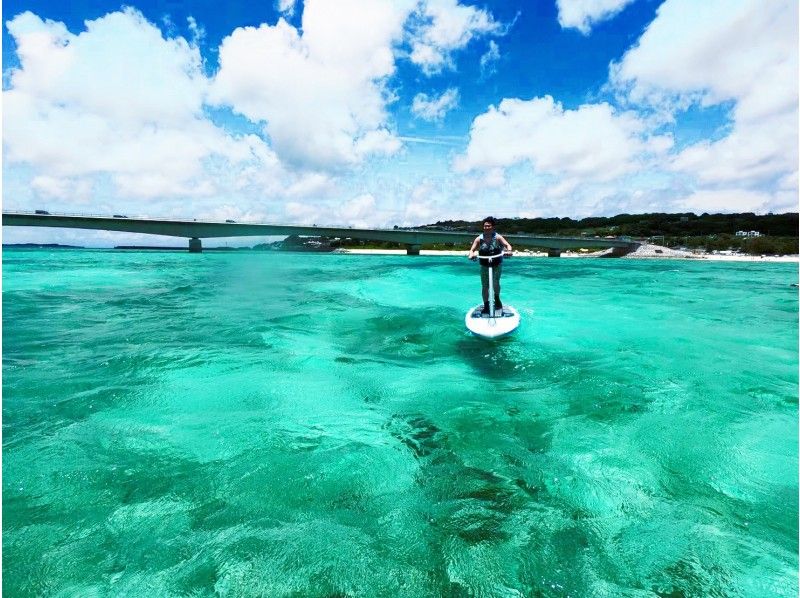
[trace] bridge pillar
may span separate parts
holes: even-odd
[[[406,244],[407,254],[408,255],[420,255],[420,253],[421,245],[415,244]]]
[[[548,249],[547,252],[548,257],[560,257],[561,253],[561,249]]]
[[[191,238],[189,241],[189,253],[202,253],[202,246],[201,239],[197,238]]]

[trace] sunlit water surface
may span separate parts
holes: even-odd
[[[3,254],[3,591],[10,596],[743,596],[796,596],[798,560],[798,292],[797,264],[515,258],[505,266],[503,298],[522,314],[522,325],[514,336],[490,343],[465,333],[463,315],[479,298],[478,269],[464,258],[300,254],[5,250]]]

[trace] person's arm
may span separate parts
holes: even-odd
[[[476,253],[476,249],[479,242],[480,237],[476,237],[476,238],[473,242],[468,254],[468,258],[471,259],[475,258]]]
[[[503,236],[498,234],[497,237],[500,242],[505,246],[505,250],[508,252],[512,252],[513,250],[511,245]]]

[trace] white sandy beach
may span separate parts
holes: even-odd
[[[672,249],[656,245],[642,244],[638,250],[618,259],[680,259],[737,262],[791,262],[800,263],[800,256],[796,255],[780,256],[758,256],[739,254],[696,253]],[[406,249],[374,249],[340,248],[335,250],[336,253],[372,255],[406,255]],[[580,252],[566,251],[561,254],[561,258],[597,258],[607,254],[611,250],[603,250],[594,252]],[[430,256],[466,256],[467,251],[441,250],[421,250],[419,255]],[[514,250],[514,257],[547,257],[547,252],[524,250]]]

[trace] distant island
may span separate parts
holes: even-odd
[[[85,247],[81,246],[67,245],[55,243],[29,243],[7,244],[3,243],[2,248],[39,248],[62,249],[75,249],[77,248],[82,249]]]
[[[610,217],[590,217],[578,220],[566,217],[560,218],[511,218],[497,217],[497,229],[505,234],[526,234],[546,236],[625,237],[657,244],[672,248],[693,249],[712,251],[732,250],[750,254],[783,255],[798,255],[798,233],[800,222],[797,212],[760,215],[748,212],[728,214],[661,213],[623,214]],[[481,221],[447,220],[416,227],[423,230],[480,231]]]
[[[497,217],[497,229],[512,234],[559,235],[578,236],[584,232],[598,235],[611,234],[644,237],[657,235],[672,236],[723,234],[734,234],[738,231],[760,230],[761,234],[779,236],[798,236],[798,212],[780,214],[757,215],[753,213],[710,214],[674,213],[621,214],[609,217],[589,217],[578,220],[567,217],[539,218]],[[415,227],[423,229],[475,231],[480,230],[481,221],[446,220]]]
[[[753,213],[723,214],[665,213],[641,214],[622,214],[610,217],[591,217],[578,220],[570,218],[518,218],[496,217],[498,230],[505,234],[519,234],[556,237],[560,236],[593,238],[600,237],[624,238],[674,249],[705,252],[724,251],[753,255],[798,255],[798,213],[757,215]],[[402,249],[404,245],[397,243],[345,238],[311,237],[292,236],[282,241],[257,246],[253,249],[267,249],[289,251],[332,251],[338,249]],[[434,223],[410,227],[395,226],[394,230],[420,230],[470,232],[477,235],[481,228],[481,221],[445,220]],[[422,248],[428,250],[468,250],[470,242],[459,243],[422,244]]]

